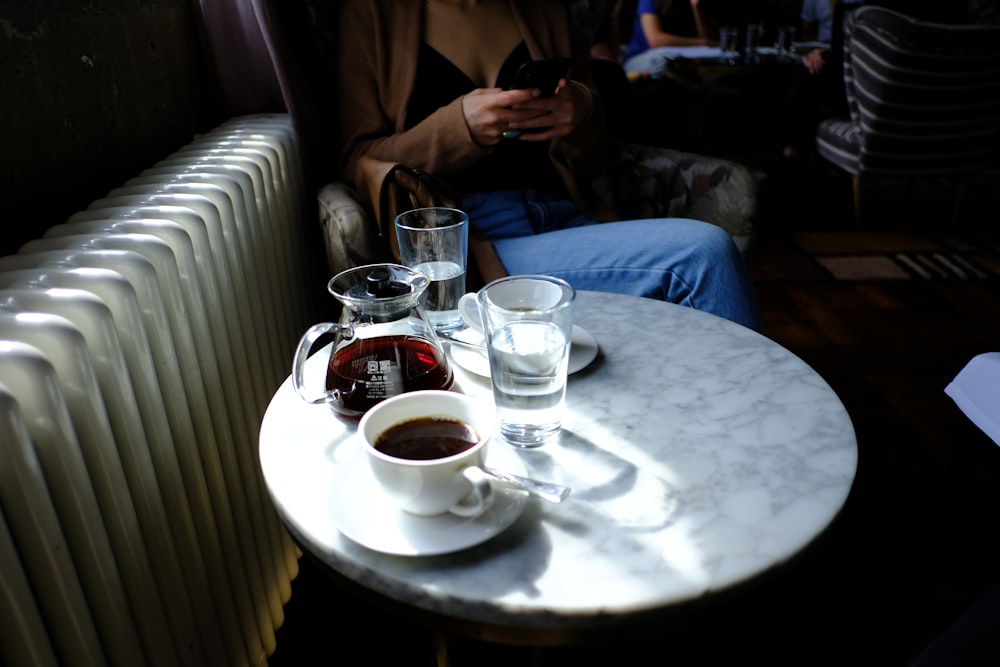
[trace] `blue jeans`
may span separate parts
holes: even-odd
[[[744,259],[727,233],[716,225],[685,218],[672,218],[626,221],[602,224],[584,216],[572,202],[535,190],[464,194],[462,205],[472,222],[491,239],[509,274],[541,273],[563,278],[577,289],[601,291],[661,299],[717,315],[758,331],[762,329],[755,293]]]
[[[662,50],[653,48],[634,55],[624,62],[623,67],[627,74],[638,74],[647,73],[654,78],[660,78],[666,66],[668,59]]]

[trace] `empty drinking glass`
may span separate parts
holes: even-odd
[[[745,56],[748,62],[756,62],[758,58],[758,50],[760,46],[764,30],[763,24],[759,23],[752,23],[747,25],[745,41]]]
[[[783,26],[778,28],[776,35],[775,46],[778,56],[784,58],[791,58],[794,54],[793,45],[797,36],[797,28],[794,26]]]
[[[739,29],[734,26],[724,26],[719,29],[720,39],[720,49],[722,53],[722,58],[731,63],[735,63],[738,57],[738,43]]]

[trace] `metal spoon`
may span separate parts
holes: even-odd
[[[485,342],[476,342],[458,337],[461,332],[450,333],[452,332],[438,332],[439,337],[443,338],[450,343],[452,343],[475,350],[484,354],[486,353]]]
[[[487,467],[482,467],[485,472],[496,479],[526,491],[547,501],[558,504],[567,498],[571,491],[569,487],[524,477]]]

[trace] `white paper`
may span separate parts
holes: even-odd
[[[965,415],[997,444],[1000,445],[1000,351],[978,355],[966,365],[945,389],[945,393],[952,398]]]

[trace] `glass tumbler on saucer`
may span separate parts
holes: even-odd
[[[477,298],[485,332],[493,393],[501,435],[507,442],[520,447],[537,447],[555,438],[561,429],[564,410],[568,365],[573,323],[574,289],[564,281],[553,277],[537,275],[522,275],[502,278],[492,282],[479,291]]]

